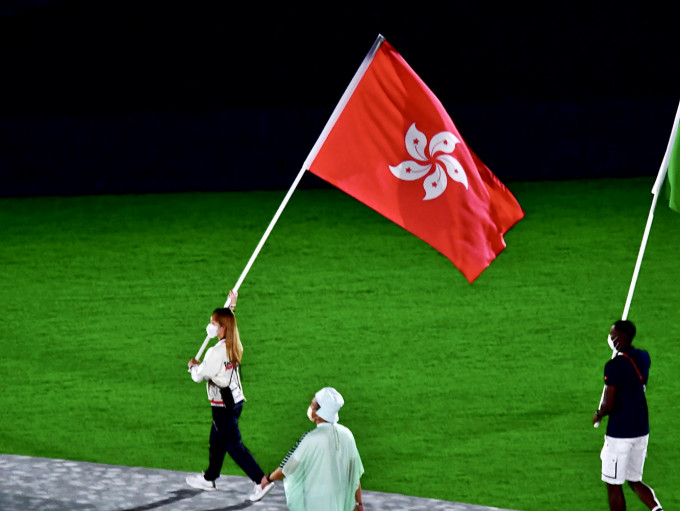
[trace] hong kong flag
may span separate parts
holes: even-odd
[[[468,147],[441,103],[405,61],[383,37],[379,37],[357,72],[307,159],[304,168],[337,187],[422,239],[447,257],[472,283],[506,246],[502,236],[525,214],[511,193]]]

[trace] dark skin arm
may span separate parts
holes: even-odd
[[[614,404],[614,398],[616,394],[616,387],[611,385],[606,385],[604,393],[604,398],[600,407],[593,416],[593,425],[601,421],[603,417],[610,413],[612,411]]]
[[[265,474],[261,481],[261,487],[264,488],[271,482],[282,479],[285,477],[280,466],[274,471],[269,474],[270,475]],[[362,500],[361,485],[360,482],[355,494],[355,500],[357,504],[354,509],[358,511],[363,511],[364,508]]]
[[[264,488],[271,482],[277,480],[283,479],[284,475],[281,468],[277,467],[275,471],[271,472],[267,477],[267,474],[264,475],[261,481],[261,487]]]

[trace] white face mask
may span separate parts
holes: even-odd
[[[212,322],[207,325],[206,330],[207,335],[211,338],[217,337],[217,332],[218,328],[216,324],[215,326]]]
[[[310,404],[307,411],[307,415],[308,419],[312,422],[314,422],[314,419],[312,415],[313,411],[314,411],[312,405]]]
[[[608,335],[608,339],[607,339],[609,347],[613,350],[611,351],[618,351],[616,346],[615,343],[618,339],[618,336],[613,338],[612,339],[611,335]]]

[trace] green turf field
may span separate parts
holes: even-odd
[[[338,190],[297,190],[241,287],[237,315],[245,349],[243,371],[247,402],[241,421],[244,440],[266,471],[272,470],[304,431],[311,428],[305,412],[312,393],[324,386],[334,386],[346,397],[340,420],[354,432],[366,469],[362,484],[367,489],[528,511],[606,509],[606,491],[599,477],[603,429],[590,424],[602,390],[602,369],[611,354],[606,341],[610,324],[621,317],[651,202],[652,178],[508,184],[527,214],[506,236],[507,248],[471,286],[447,259],[420,240]],[[200,472],[206,466],[210,412],[203,385],[192,382],[185,365],[201,346],[211,311],[225,302],[286,192],[267,192],[0,199],[0,341],[2,374],[0,452]],[[652,363],[648,392],[652,431],[645,480],[653,486],[665,509],[680,509],[678,430],[680,390],[674,362],[680,359],[679,278],[680,216],[660,200],[629,316],[638,326],[637,346],[650,350]],[[627,488],[628,510],[645,509]],[[243,475],[229,458],[223,473]]]

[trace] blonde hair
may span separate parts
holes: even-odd
[[[217,308],[212,315],[212,319],[221,326],[225,328],[225,345],[228,358],[230,362],[235,365],[239,365],[241,361],[243,353],[243,349],[234,313],[230,308]]]

